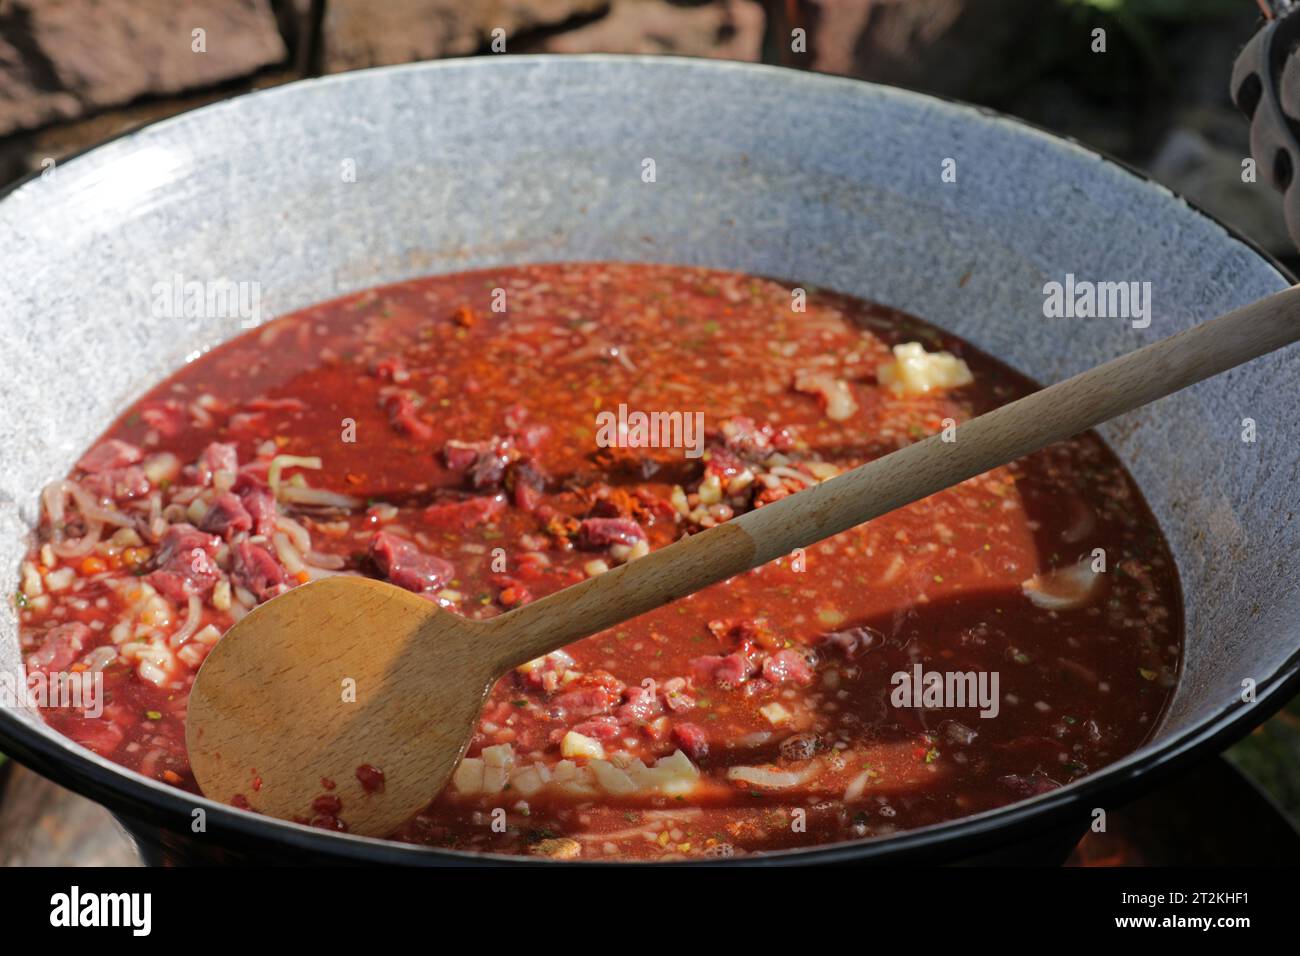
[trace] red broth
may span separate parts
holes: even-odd
[[[187,693],[203,656],[239,614],[293,585],[333,573],[381,576],[469,617],[487,618],[891,451],[1034,390],[1033,383],[955,337],[897,311],[810,288],[802,312],[799,291],[784,282],[700,269],[624,264],[565,264],[500,269],[416,280],[347,297],[273,321],[193,361],[130,408],[63,482],[51,486],[17,600],[29,674],[103,673],[103,714],[47,705],[44,717],[61,732],[123,766],[193,791],[183,738]],[[1182,642],[1181,598],[1173,558],[1137,486],[1098,438],[1088,433],[581,642],[504,678],[494,690],[457,777],[394,837],[439,847],[581,859],[715,857],[881,836],[986,810],[1058,788],[1136,749],[1151,733],[1176,681]],[[703,452],[607,441],[599,414],[629,412],[702,413],[703,433],[666,434]],[[348,811],[325,780],[301,821],[345,831]],[[949,693],[912,699],[899,675],[939,682]],[[368,791],[383,787],[382,766],[357,768]]]

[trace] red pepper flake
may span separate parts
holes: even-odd
[[[243,794],[235,794],[231,799],[231,805],[237,808],[245,810],[252,810],[251,806]]]
[[[329,815],[321,815],[312,819],[308,824],[312,827],[340,832],[347,832],[347,825],[339,818]]]
[[[519,586],[511,586],[502,590],[499,595],[498,599],[501,604],[506,607],[512,607],[531,602],[532,596],[526,588]]]
[[[252,788],[255,792],[259,791],[262,787],[263,782],[261,776],[254,776],[252,783]]]
[[[380,792],[384,790],[385,781],[383,771],[369,764],[362,764],[356,768],[356,776],[362,787],[368,793]]]
[[[312,808],[318,815],[333,816],[337,816],[342,808],[342,801],[337,795],[329,794],[323,794],[312,801]]]
[[[335,790],[336,784],[332,779],[328,778],[322,777],[320,781],[322,788],[326,790]]]
[[[453,321],[458,325],[464,328],[470,328],[475,324],[476,320],[475,314],[469,306],[463,305],[458,307],[453,315]]]

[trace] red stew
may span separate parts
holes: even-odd
[[[831,293],[750,276],[661,265],[571,264],[502,269],[412,281],[323,304],[275,321],[197,359],[146,395],[44,497],[44,513],[17,598],[29,674],[103,674],[103,714],[50,704],[44,716],[68,737],[137,772],[194,790],[183,742],[187,692],[204,656],[234,619],[291,586],[332,573],[379,576],[470,617],[492,616],[896,449],[1033,390],[1031,382],[954,337],[900,313]],[[1000,806],[1061,786],[1136,749],[1151,732],[1176,680],[1182,639],[1181,597],[1172,557],[1133,480],[1093,434],[1063,443],[535,662],[498,683],[456,778],[396,838],[457,849],[600,859],[725,856],[895,833]],[[599,445],[599,413],[629,411],[704,414],[699,458],[678,447],[627,447],[636,434]],[[303,821],[345,830],[348,811],[325,780]],[[368,790],[383,787],[383,767],[357,768]]]

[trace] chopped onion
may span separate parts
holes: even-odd
[[[798,786],[808,781],[820,771],[820,765],[814,761],[797,771],[779,771],[768,767],[750,766],[738,766],[729,768],[726,775],[729,780],[747,785],[771,789],[786,789]]]
[[[271,539],[277,553],[282,563],[290,573],[296,575],[302,573],[305,569],[301,556],[289,541],[284,532],[276,532]]]
[[[284,515],[278,515],[276,520],[278,526],[287,536],[297,550],[304,554],[311,551],[311,542],[310,533],[299,523]]]
[[[794,385],[796,391],[819,396],[822,400],[826,417],[833,421],[843,421],[853,416],[859,408],[847,382],[836,378],[828,372],[805,373],[797,375]]]
[[[45,577],[45,586],[48,591],[55,592],[64,590],[72,584],[76,576],[76,571],[71,567],[66,566],[47,573]]]
[[[87,531],[82,538],[51,543],[52,549],[56,555],[64,559],[81,557],[90,553],[100,541],[103,528],[102,522],[94,521],[88,523]]]
[[[118,650],[115,646],[105,645],[92,649],[82,660],[92,673],[101,671],[118,659]]]
[[[202,602],[197,594],[190,594],[188,598],[188,606],[186,619],[182,627],[173,634],[170,639],[171,646],[178,647],[183,644],[196,632],[201,621],[202,611]]]
[[[845,791],[842,799],[846,802],[852,802],[857,800],[863,793],[866,785],[870,778],[871,774],[871,770],[864,770],[851,781]]]
[[[360,499],[322,489],[301,486],[281,485],[278,495],[278,499],[285,502],[334,508],[345,510],[352,510],[360,507],[365,503]]]
[[[784,466],[777,466],[770,469],[769,473],[779,477],[798,481],[806,485],[813,483],[813,478],[809,475],[790,467]]]
[[[1023,592],[1035,606],[1048,610],[1068,610],[1081,608],[1091,603],[1100,592],[1103,579],[1101,574],[1092,570],[1091,561],[1085,560],[1070,566],[1035,575],[1022,583]]]
[[[21,567],[22,580],[21,591],[28,598],[34,598],[44,593],[43,583],[38,570],[32,562],[26,560]]]
[[[157,486],[164,480],[173,481],[180,472],[180,462],[176,455],[169,452],[161,452],[146,459],[143,465],[143,470],[147,479],[151,485]]]
[[[305,569],[307,573],[313,581],[329,577],[340,576],[357,576],[352,572],[332,569],[311,564],[306,564]]]
[[[58,530],[64,522],[67,487],[71,482],[61,481],[47,484],[42,492],[42,502],[50,523]]]
[[[193,642],[210,645],[214,644],[221,638],[221,633],[213,624],[208,624],[196,633],[193,638]]]
[[[87,491],[74,481],[62,480],[48,484],[42,493],[43,504],[52,524],[60,536],[62,526],[65,522],[66,499],[70,496],[86,521],[97,521],[121,527],[134,527],[134,520],[112,508],[102,508]]]
[[[307,457],[288,455],[276,455],[269,463],[267,476],[268,484],[275,495],[279,497],[281,482],[281,471],[287,467],[296,467],[317,470],[323,466],[320,458],[315,456]]]

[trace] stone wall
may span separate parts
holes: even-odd
[[[994,5],[1010,3],[1027,10],[1052,0],[0,0],[0,183],[122,131],[229,95],[309,76],[433,58],[510,53],[616,53],[665,54],[773,62],[876,79],[956,95],[972,91],[971,77],[985,75],[1002,50],[982,29],[979,44],[962,41],[974,19],[992,15]],[[1016,20],[1002,32],[1016,35],[1031,25]]]
[[[611,53],[666,54],[768,62],[884,82],[991,106],[1069,135],[1156,172],[1162,179],[1242,227],[1274,252],[1292,253],[1273,197],[1220,176],[1246,154],[1246,126],[1227,101],[1226,90],[1232,57],[1254,28],[1254,4],[1241,0],[1219,16],[1137,24],[1072,0],[0,0],[0,184],[125,130],[241,92],[316,75],[434,58],[517,53]],[[1092,31],[1100,25],[1109,32],[1106,53],[1090,51]]]

